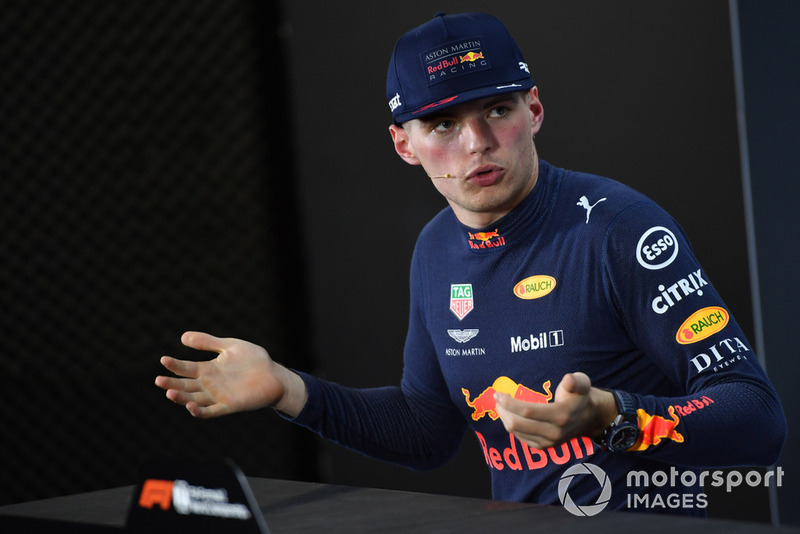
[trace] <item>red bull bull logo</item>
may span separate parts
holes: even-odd
[[[663,439],[669,439],[678,443],[684,443],[684,436],[675,430],[680,421],[673,405],[668,408],[669,418],[664,418],[660,416],[654,416],[647,413],[641,409],[637,410],[638,420],[638,425],[640,430],[640,434],[639,438],[630,451],[642,451],[647,449],[651,446],[659,445]]]
[[[467,405],[473,409],[472,419],[476,421],[485,416],[489,416],[493,420],[497,420],[499,416],[496,411],[496,403],[494,397],[495,393],[505,393],[509,395],[513,398],[527,402],[544,404],[549,402],[553,396],[550,390],[551,384],[549,380],[543,383],[543,387],[544,393],[537,392],[521,384],[518,384],[508,377],[502,376],[494,381],[493,385],[487,388],[473,399],[470,401],[470,393],[468,389],[462,387],[462,393],[464,394]]]
[[[506,242],[504,237],[500,236],[499,229],[493,231],[473,233],[468,233],[469,240],[469,244],[472,249],[479,249],[494,248],[504,246]]]
[[[499,237],[499,231],[496,229],[495,231],[474,233],[469,233],[469,238],[473,240],[477,240],[485,242],[495,237]]]
[[[473,62],[479,59],[484,59],[483,52],[475,53],[477,52],[470,52],[465,55],[460,56],[460,63],[469,62]]]

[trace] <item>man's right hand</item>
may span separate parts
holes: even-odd
[[[265,349],[247,341],[231,338],[218,338],[202,332],[185,332],[181,338],[182,344],[194,349],[219,353],[213,360],[202,362],[179,360],[166,355],[161,358],[161,364],[178,377],[158,376],[155,381],[156,385],[167,391],[165,396],[176,403],[184,405],[194,417],[209,418],[247,410],[253,410],[270,406],[294,418],[302,409],[308,397],[304,382],[298,375],[273,361]]]

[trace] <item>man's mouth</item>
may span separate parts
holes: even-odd
[[[478,186],[485,187],[493,185],[501,179],[503,175],[503,168],[495,165],[484,165],[474,169],[468,173],[466,180]]]

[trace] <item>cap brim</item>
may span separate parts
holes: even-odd
[[[412,110],[407,110],[397,114],[393,119],[397,123],[402,123],[414,119],[418,119],[438,113],[449,108],[476,100],[496,95],[506,94],[521,91],[526,91],[535,86],[534,80],[529,77],[506,83],[493,85],[464,92],[442,99],[437,100],[418,107]]]

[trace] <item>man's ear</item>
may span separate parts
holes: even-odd
[[[421,163],[414,153],[410,143],[408,132],[403,127],[393,124],[388,127],[389,128],[389,129],[396,152],[403,160],[412,165],[420,165]]]
[[[527,95],[529,108],[532,114],[532,127],[534,136],[540,130],[543,120],[543,107],[538,95],[538,87],[535,86],[529,90]]]

